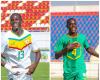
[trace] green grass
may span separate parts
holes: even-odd
[[[39,63],[39,64],[33,75],[33,80],[49,80],[49,63],[41,62],[43,63]],[[5,68],[1,67],[1,80],[7,80],[7,72]]]
[[[64,80],[61,78],[51,78],[51,80]],[[86,80],[97,80],[99,79],[93,78],[89,78]]]
[[[43,63],[39,63],[39,64],[33,75],[33,80],[49,80],[49,63],[47,63],[41,62]],[[3,67],[1,67],[1,80],[7,80],[7,72],[5,68]],[[61,78],[51,78],[51,80],[64,80]],[[91,78],[93,79],[89,78],[87,79],[90,80],[97,80],[99,79],[95,79]]]

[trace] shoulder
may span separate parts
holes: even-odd
[[[7,31],[6,33],[5,31],[5,38],[8,38],[12,36],[12,32],[11,31]]]
[[[11,34],[13,33],[11,31],[7,31],[6,33],[5,31],[6,35]]]
[[[65,39],[66,37],[67,39],[67,35],[65,34],[60,37],[58,38],[61,40]]]
[[[29,31],[25,30],[24,31],[24,36],[31,36],[31,33]]]
[[[65,34],[60,37],[59,38],[57,41],[58,42],[62,42],[62,43],[66,41],[68,39],[66,34]]]
[[[83,40],[87,40],[87,39],[86,35],[82,34],[79,34],[79,38],[81,38]]]
[[[78,34],[80,37],[84,37],[85,39],[86,36],[84,34],[80,33]]]
[[[8,32],[2,32],[2,33],[1,37],[2,41],[7,41],[10,36],[12,36],[11,33],[11,31],[6,31]]]
[[[24,33],[27,34],[31,34],[29,31],[25,30],[24,29]]]

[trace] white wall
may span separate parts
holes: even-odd
[[[50,61],[50,32],[31,32],[32,36],[32,37],[34,40],[34,42],[35,40],[37,44],[40,49],[48,48],[49,50],[48,51],[44,51],[45,53],[46,54],[48,55],[48,59],[43,59],[45,60],[41,59],[42,62],[49,62]],[[42,54],[43,51],[42,50],[41,53]]]
[[[46,47],[50,49],[50,32],[31,32],[32,36],[32,38],[36,41],[40,48],[46,48]]]
[[[87,1],[89,2],[85,1],[86,2],[82,1],[77,2],[79,1],[62,1],[64,2],[58,1],[59,2],[55,1],[53,3],[53,0],[50,8],[51,13],[52,12],[92,12],[99,11],[99,4],[98,6],[99,2],[95,1],[97,2],[94,1],[94,2],[89,1],[91,2]]]
[[[59,78],[63,78],[63,62],[51,62],[50,67],[50,73],[52,78],[58,77]],[[99,64],[95,63],[86,62],[87,71],[86,76],[89,78],[94,78],[98,79],[98,75],[99,77],[98,72],[98,65]]]

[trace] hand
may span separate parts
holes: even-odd
[[[66,48],[69,50],[72,50],[81,46],[80,45],[79,43],[72,43],[71,45],[69,42]]]
[[[32,75],[30,74],[34,73],[36,67],[34,66],[36,65],[31,65],[25,69],[28,69],[27,75]]]
[[[8,63],[7,62],[4,66],[7,70],[11,72],[12,74],[17,75],[19,74],[19,71],[16,70],[17,66],[12,66]]]
[[[78,43],[73,43],[73,44],[75,48],[79,48],[80,46],[80,44]]]
[[[26,74],[28,71],[28,69],[22,68],[13,68],[12,70],[17,73],[13,74],[15,75]]]

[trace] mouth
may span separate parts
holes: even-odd
[[[14,32],[18,31],[19,25],[18,23],[15,23],[11,26],[13,26],[12,29],[13,27],[13,31],[16,31]]]
[[[19,23],[14,23],[13,26],[18,27],[19,25]]]
[[[12,28],[14,32],[17,32],[18,31],[18,27],[16,28],[14,27]]]
[[[72,28],[71,29],[72,32],[76,32],[76,28],[74,27]]]

